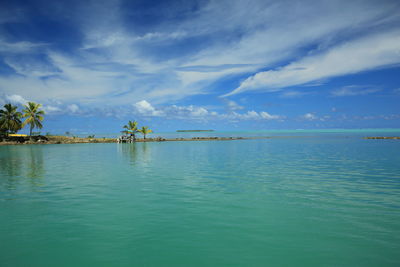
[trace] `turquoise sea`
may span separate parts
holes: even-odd
[[[400,140],[366,140],[361,137],[370,135],[400,136],[400,130],[303,131],[269,133],[284,138],[225,141],[170,142],[126,144],[87,144],[0,146],[0,266],[400,266]],[[240,136],[268,135],[268,132],[236,133]],[[220,133],[207,133],[216,137]]]

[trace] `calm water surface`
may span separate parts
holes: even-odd
[[[124,144],[93,144],[0,146],[0,266],[274,266],[278,265],[315,266],[400,266],[400,140],[364,140],[359,136],[337,135],[259,140],[179,142]]]

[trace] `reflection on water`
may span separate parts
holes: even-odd
[[[129,160],[131,164],[143,163],[147,163],[150,161],[151,157],[150,152],[151,150],[149,144],[148,144],[144,142],[142,143],[124,143],[118,144],[118,150],[123,156]]]
[[[35,187],[44,185],[44,181],[43,181],[45,173],[42,146],[37,145],[33,146],[4,146],[0,151],[0,185],[8,189],[15,189],[18,185],[26,182]]]
[[[151,158],[150,151],[150,147],[147,143],[143,142],[142,144],[141,142],[141,149],[142,151],[141,156],[144,162],[148,163]]]
[[[3,188],[10,190],[15,189],[18,182],[18,178],[15,178],[21,176],[22,166],[22,159],[21,161],[22,150],[17,149],[13,146],[6,146],[2,148],[0,156],[0,184],[1,188],[5,187]]]
[[[43,154],[42,147],[40,146],[35,147],[31,146],[29,146],[29,157],[27,163],[27,174],[26,174],[29,179],[30,183],[35,186],[42,186],[43,184],[43,177],[45,173],[44,167]]]
[[[133,164],[135,164],[137,159],[138,153],[136,143],[120,143],[122,144],[118,144],[118,151]]]
[[[116,265],[160,266],[167,265],[203,266],[236,265],[243,266],[282,265],[399,266],[400,230],[400,143],[392,140],[316,139],[287,139],[187,142],[156,142],[128,144],[85,144],[0,147],[0,246],[2,266],[47,266],[62,262],[65,266]],[[11,184],[14,189],[6,189]]]
[[[16,149],[16,147],[12,146],[5,146],[2,151],[0,159],[0,171],[4,174],[1,176],[9,177],[21,176],[22,164],[22,150],[20,149]]]

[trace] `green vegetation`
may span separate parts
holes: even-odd
[[[3,109],[0,109],[0,134],[3,134],[7,136],[10,134],[14,134],[21,130],[25,125],[30,124],[30,136],[32,136],[32,129],[37,128],[42,129],[42,122],[44,118],[43,115],[46,113],[42,110],[40,110],[41,105],[33,102],[29,102],[24,106],[23,113],[18,111],[18,107],[13,105],[10,103],[4,105]],[[21,118],[26,118],[22,123]]]
[[[127,125],[123,126],[124,130],[125,129],[127,130],[122,131],[123,133],[132,135],[134,139],[136,138],[135,135],[138,131],[137,125],[138,127],[138,122],[136,121],[129,121]]]
[[[32,131],[35,127],[41,129],[42,127],[43,115],[46,113],[42,110],[39,110],[41,106],[41,104],[37,104],[33,102],[29,102],[25,105],[24,106],[22,118],[26,118],[22,125],[23,127],[28,124],[30,125],[30,134],[28,135],[32,136]]]
[[[129,121],[127,125],[123,126],[124,129],[126,129],[121,132],[125,134],[129,134],[132,136],[134,141],[136,139],[135,134],[140,132],[143,136],[145,141],[146,139],[147,134],[152,133],[152,130],[147,126],[142,126],[142,128],[140,129],[138,129],[138,122],[136,121]]]
[[[22,116],[21,112],[17,112],[17,106],[13,106],[13,105],[9,103],[4,105],[4,111],[2,108],[0,111],[0,131],[5,133],[6,136],[11,133],[15,133],[19,130],[21,129],[22,124],[20,119]]]
[[[139,128],[139,132],[141,132],[143,134],[144,138],[145,140],[146,138],[146,136],[147,134],[152,132],[153,131],[146,126],[143,126],[140,130]]]

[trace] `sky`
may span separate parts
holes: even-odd
[[[199,1],[183,0],[179,1],[123,0],[86,1],[82,0],[36,1],[2,0],[0,4],[0,105],[12,103],[21,107],[29,100],[42,104],[46,114],[42,132],[61,133],[67,131],[78,134],[119,132],[127,120],[135,120],[157,132],[185,129],[212,129],[221,131],[287,129],[376,128],[400,128],[400,0],[329,0],[311,1],[307,0]]]

